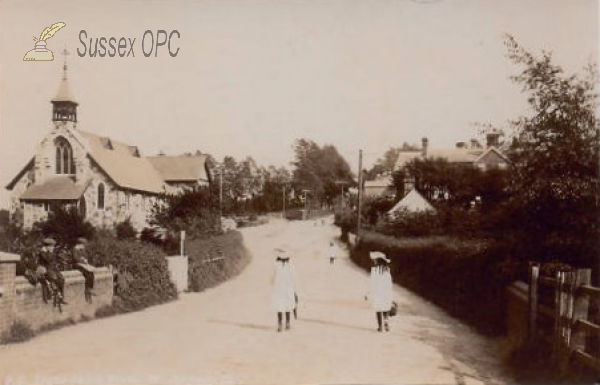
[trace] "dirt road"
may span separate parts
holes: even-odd
[[[369,278],[343,255],[332,267],[327,257],[329,241],[339,235],[339,230],[327,223],[274,221],[265,226],[243,229],[245,242],[254,259],[240,276],[218,287],[202,293],[184,294],[178,301],[136,313],[80,324],[42,335],[26,343],[0,347],[0,378],[7,384],[204,384],[227,383],[260,384],[384,384],[502,384],[510,381],[502,372],[495,346],[435,307],[397,286],[394,295],[399,305],[399,315],[391,320],[391,333],[376,333],[376,319],[365,298]],[[270,308],[270,286],[274,260],[274,247],[286,244],[292,253],[297,275],[300,303],[298,320],[292,322],[292,330],[280,333],[276,332],[276,316]]]

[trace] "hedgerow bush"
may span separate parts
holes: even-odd
[[[131,240],[118,240],[108,237],[99,237],[88,244],[87,255],[91,264],[97,266],[105,266],[112,265],[120,275],[119,288],[116,294],[115,303],[123,312],[139,310],[151,306],[167,302],[177,298],[177,292],[170,279],[164,252],[156,246]]]
[[[199,238],[186,241],[186,253],[189,259],[188,271],[189,291],[199,292],[211,287],[213,287],[226,280],[239,274],[247,265],[250,261],[250,256],[243,244],[243,239],[241,233],[234,231],[230,231],[226,233],[206,238]]]
[[[352,260],[360,266],[366,269],[370,268],[369,252],[375,250],[384,252],[392,259],[391,270],[394,281],[435,303],[453,315],[466,321],[483,333],[495,335],[500,334],[504,331],[505,307],[504,289],[509,279],[500,268],[507,251],[494,242],[478,240],[462,240],[458,238],[443,236],[398,239],[370,232],[364,232],[360,243],[351,253]]]
[[[0,344],[5,344],[23,342],[29,340],[35,336],[36,334],[29,324],[22,320],[16,320],[11,324],[10,328],[1,335],[0,336]]]

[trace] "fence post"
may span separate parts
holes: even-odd
[[[572,323],[575,323],[579,319],[584,320],[588,320],[589,297],[577,292],[578,288],[584,285],[590,285],[591,281],[591,269],[578,269],[575,274],[574,293],[575,297],[573,307],[573,316]],[[587,335],[584,328],[577,328],[574,333],[571,344],[572,349],[576,350],[579,349],[585,352]]]
[[[537,322],[538,300],[538,289],[539,267],[539,263],[530,263],[530,274],[529,291],[528,295],[529,299],[529,334],[528,336],[530,341],[536,338],[537,334]]]
[[[562,329],[563,325],[562,318],[562,297],[563,277],[563,273],[559,271],[555,274],[556,284],[555,288],[554,309],[554,318],[555,324],[554,328],[553,345],[553,354],[556,362],[560,358],[561,354],[562,344]]]

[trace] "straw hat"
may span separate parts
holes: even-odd
[[[50,238],[46,238],[43,240],[43,244],[47,246],[54,246],[56,245],[56,241],[54,239]]]
[[[277,253],[277,260],[288,260],[290,259],[290,255],[288,251],[287,250],[288,248],[284,245],[278,246],[280,247],[275,248],[275,250]]]
[[[369,255],[370,259],[374,261],[378,259],[380,259],[386,262],[386,263],[390,263],[391,261],[391,260],[387,258],[385,254],[383,252],[375,251],[371,251]]]
[[[77,238],[76,242],[79,244],[83,244],[84,245],[88,243],[87,239],[83,237],[78,237],[80,238]]]

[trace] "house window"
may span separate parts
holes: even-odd
[[[56,174],[75,174],[75,166],[73,158],[73,153],[72,149],[70,145],[66,139],[62,137],[58,137],[55,141],[56,155]]]
[[[97,207],[99,210],[103,210],[105,206],[105,187],[103,183],[98,184],[97,199]]]

